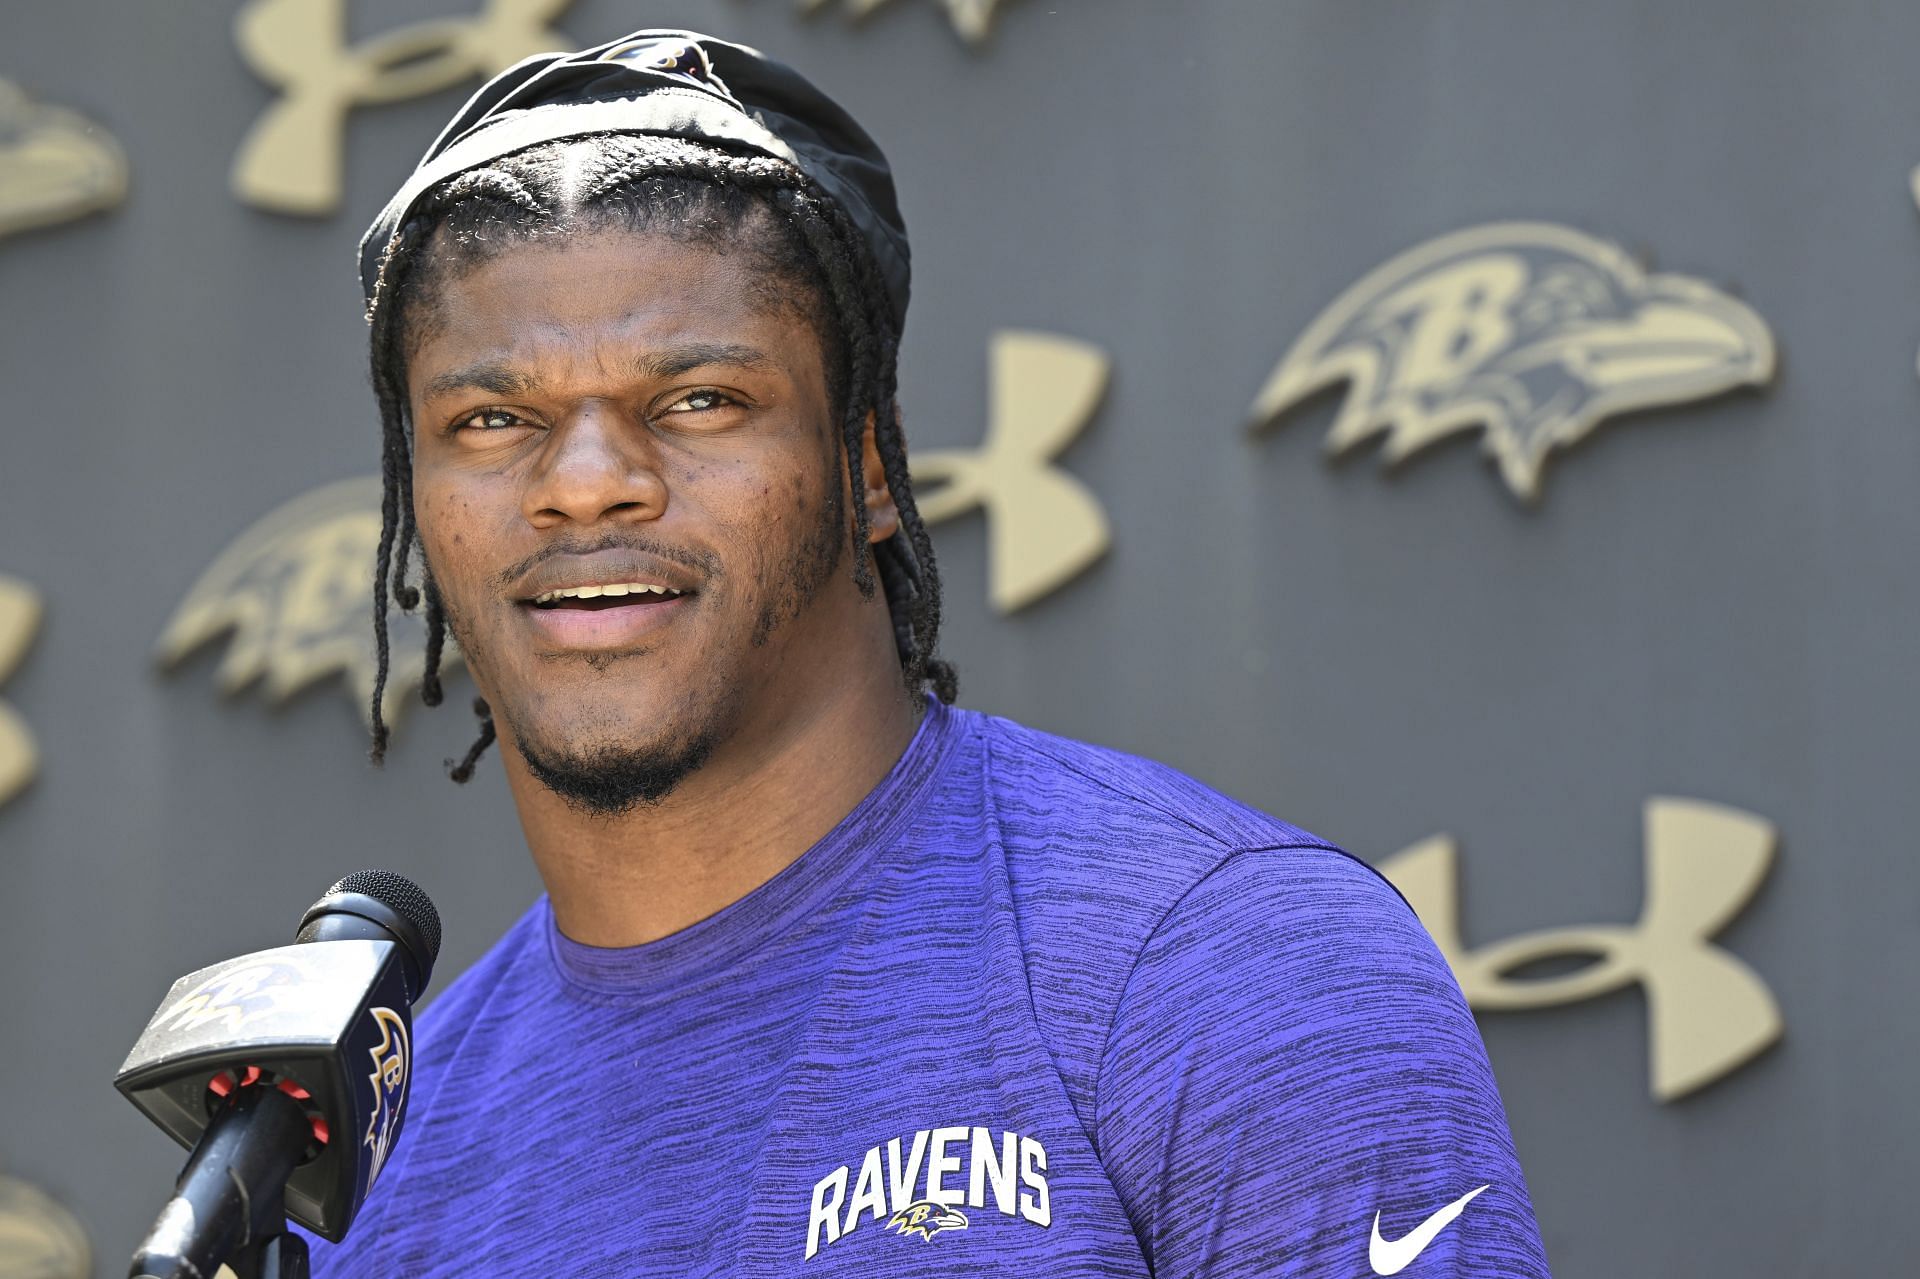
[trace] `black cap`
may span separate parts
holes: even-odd
[[[538,143],[598,133],[629,132],[669,136],[770,156],[792,163],[836,201],[865,238],[888,292],[896,324],[903,324],[910,290],[910,251],[888,164],[874,141],[845,111],[797,72],[751,48],[684,30],[642,30],[580,53],[535,54],[501,73],[475,93],[431,146],[414,172],[373,223],[360,243],[360,273],[364,296],[371,302],[384,248],[425,192],[450,177]]]

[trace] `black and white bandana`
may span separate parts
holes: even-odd
[[[385,247],[425,192],[450,177],[538,143],[599,133],[628,132],[670,136],[767,155],[792,163],[837,202],[865,239],[886,288],[897,325],[904,322],[910,290],[910,252],[887,161],[872,138],[844,110],[797,72],[753,49],[684,30],[643,30],[582,52],[541,54],[525,59],[489,81],[458,112],[360,241],[359,263],[363,295],[371,301]]]

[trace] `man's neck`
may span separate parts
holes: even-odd
[[[560,931],[574,940],[600,947],[627,947],[657,940],[706,918],[764,884],[822,838],[886,777],[913,738],[920,708],[901,693],[896,669],[816,706],[788,710],[770,730],[737,733],[665,799],[614,818],[591,815],[570,806],[532,776],[517,748],[503,735],[502,756],[531,853],[547,888]]]

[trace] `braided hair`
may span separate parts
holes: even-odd
[[[933,547],[914,501],[896,396],[899,329],[869,249],[840,206],[794,166],[782,160],[670,137],[612,132],[538,144],[457,175],[425,194],[385,246],[369,308],[371,377],[381,412],[383,497],[373,601],[377,670],[371,705],[373,761],[382,762],[390,737],[382,705],[389,672],[389,611],[392,603],[409,612],[424,605],[427,636],[421,700],[432,707],[443,700],[440,665],[447,635],[446,610],[424,561],[418,587],[409,581],[410,559],[417,540],[412,487],[412,429],[406,389],[409,321],[430,299],[445,269],[481,260],[503,247],[599,225],[662,232],[684,241],[759,253],[774,298],[805,313],[823,343],[830,410],[841,424],[842,444],[853,494],[853,578],[863,597],[884,592],[906,686],[951,703],[958,692],[954,668],[935,655],[942,600]],[[900,532],[870,549],[862,448],[870,415],[887,485],[900,517]],[[461,761],[448,761],[452,780],[465,783],[496,733],[485,699],[475,699],[481,733]]]

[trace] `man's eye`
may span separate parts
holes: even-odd
[[[665,411],[669,413],[708,412],[738,403],[735,399],[718,390],[710,389],[701,389],[686,394],[668,406]]]
[[[484,409],[471,414],[455,423],[456,429],[467,429],[483,431],[502,430],[526,424],[525,420],[504,409]]]

